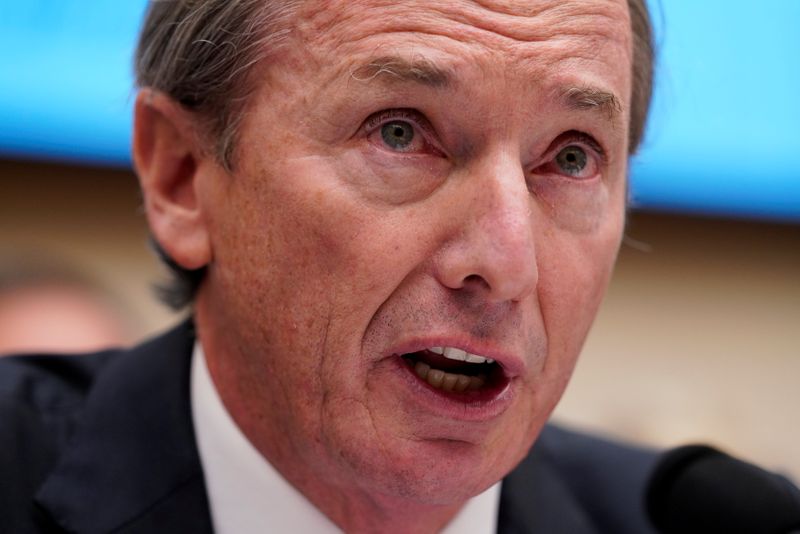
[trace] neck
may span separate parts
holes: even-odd
[[[346,533],[429,534],[439,532],[446,526],[462,507],[463,503],[452,505],[433,506],[391,496],[379,495],[358,489],[320,486],[315,478],[312,484],[304,485],[295,484],[295,480],[289,479],[311,502]]]

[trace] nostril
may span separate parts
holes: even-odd
[[[482,276],[476,274],[472,274],[465,277],[462,284],[464,288],[468,288],[481,287],[489,289],[490,287],[488,283]]]

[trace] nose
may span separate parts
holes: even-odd
[[[458,227],[435,259],[436,274],[440,283],[450,289],[478,293],[488,302],[518,301],[534,291],[538,281],[538,273],[534,231],[534,202],[526,182],[524,172],[518,158],[508,155],[498,155],[472,169],[463,181],[455,210]]]

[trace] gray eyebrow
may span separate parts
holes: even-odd
[[[374,58],[352,70],[350,75],[356,80],[365,82],[382,77],[386,77],[400,81],[417,83],[434,88],[444,88],[451,85],[454,78],[453,74],[448,69],[440,67],[428,59],[418,55],[411,60],[398,56],[387,55]],[[601,113],[613,122],[617,121],[622,112],[622,106],[620,100],[612,93],[596,87],[588,86],[569,86],[560,90],[560,99],[567,108],[575,110],[593,110]]]
[[[613,93],[597,88],[589,86],[572,86],[566,88],[561,91],[561,99],[567,108],[575,110],[595,110],[603,114],[611,121],[616,122],[622,111],[622,106],[620,100]]]
[[[352,77],[359,81],[369,81],[379,77],[387,76],[402,81],[409,81],[435,88],[442,88],[450,85],[452,76],[449,71],[436,65],[428,59],[421,57],[417,57],[411,60],[396,56],[382,56],[371,60],[367,63],[356,68],[351,73]]]

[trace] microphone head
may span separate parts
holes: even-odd
[[[723,453],[711,447],[700,445],[689,445],[668,451],[659,462],[650,480],[646,496],[647,511],[653,523],[662,534],[712,533],[717,532],[748,534],[785,534],[800,529],[800,491],[786,479]]]

